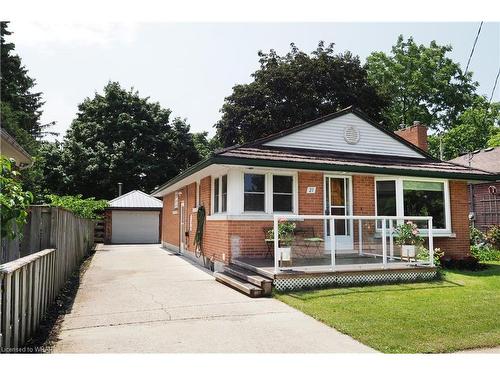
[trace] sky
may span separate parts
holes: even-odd
[[[251,74],[259,67],[257,51],[274,49],[280,54],[286,53],[292,41],[303,51],[310,52],[316,48],[318,41],[334,42],[337,53],[349,50],[364,60],[373,51],[389,52],[400,33],[405,37],[413,36],[416,42],[428,45],[432,39],[441,44],[452,44],[453,50],[449,56],[465,68],[480,22],[460,23],[455,22],[441,23],[194,23],[74,23],[12,21],[9,28],[14,33],[10,37],[30,74],[37,82],[36,90],[42,91],[45,102],[42,123],[57,121],[52,130],[60,133],[61,139],[75,117],[78,104],[102,90],[108,81],[118,81],[125,88],[135,87],[142,96],[148,96],[166,108],[170,108],[174,117],[186,118],[193,132],[206,131],[214,135],[213,125],[220,119],[220,109],[226,96],[231,95],[233,85],[251,82]],[[490,97],[495,77],[500,65],[500,23],[484,23],[469,67],[479,84],[478,93]],[[500,101],[500,82],[492,100]]]

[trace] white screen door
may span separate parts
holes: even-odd
[[[352,185],[350,176],[343,177],[325,176],[325,214],[336,215],[351,215],[352,209]],[[353,225],[352,220],[347,220],[335,219],[335,243],[337,251],[344,252],[353,252]],[[330,225],[329,220],[325,220],[325,230],[326,236],[325,240],[326,246],[326,250],[330,250]]]

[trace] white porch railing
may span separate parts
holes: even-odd
[[[434,260],[433,218],[429,216],[390,216],[328,215],[302,215],[282,214],[273,216],[274,248],[274,273],[285,271],[336,271],[352,269],[384,269],[407,264],[426,266],[434,266]],[[428,256],[426,260],[417,259],[417,249],[413,248],[413,254],[406,247],[395,245],[395,233],[397,226],[411,221],[419,225],[419,233],[427,242]],[[299,233],[305,233],[298,241],[294,233],[294,240],[279,238],[279,222],[295,222]]]

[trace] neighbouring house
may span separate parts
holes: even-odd
[[[500,225],[500,147],[492,147],[480,150],[465,154],[454,159],[450,160],[450,162],[472,168],[487,171],[497,176],[496,181],[481,182],[475,181],[471,181],[468,185],[468,198],[470,217],[474,226],[483,231],[487,230],[491,225]]]
[[[203,205],[206,215],[201,251],[204,263],[215,267],[217,279],[256,297],[268,290],[266,280],[270,280],[278,290],[332,284],[422,279],[436,276],[430,253],[427,262],[418,261],[414,248],[397,245],[395,230],[400,224],[411,221],[417,224],[428,248],[442,248],[449,257],[462,258],[469,254],[468,196],[467,181],[494,181],[494,176],[488,172],[437,160],[427,154],[426,127],[418,123],[395,134],[383,128],[357,109],[351,107],[253,142],[217,151],[209,158],[189,168],[154,191],[152,195],[163,199],[162,231],[161,242],[164,247],[191,256],[195,250],[198,210]],[[287,234],[281,231],[289,223]],[[274,236],[273,227],[279,230]]]
[[[3,129],[0,129],[0,154],[5,157],[14,159],[19,169],[24,169],[30,167],[33,163],[32,157],[8,132]]]
[[[109,202],[109,206],[105,211],[104,218],[105,216],[104,242],[107,244],[131,244],[138,243],[143,244],[160,242],[161,226],[160,227],[163,206],[162,201],[138,190],[133,190],[114,199]]]

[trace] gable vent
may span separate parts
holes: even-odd
[[[359,142],[360,136],[359,130],[357,129],[353,126],[347,126],[344,131],[344,137],[345,141],[349,144],[356,144]]]

